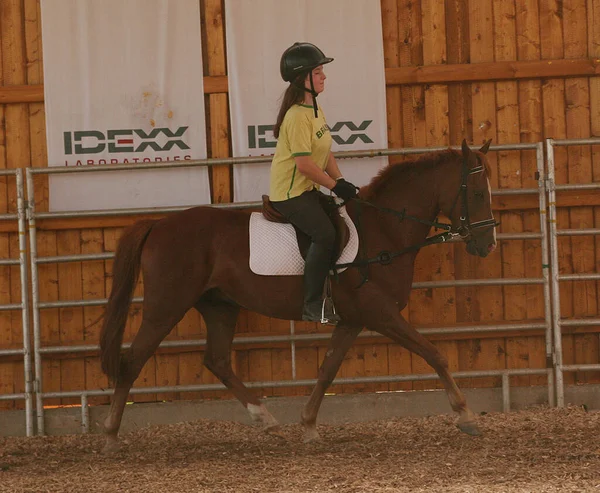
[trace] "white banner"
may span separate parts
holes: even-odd
[[[279,67],[281,53],[295,42],[310,42],[318,46],[326,55],[336,60],[325,66],[326,80],[325,91],[317,98],[326,116],[333,140],[332,151],[361,150],[387,148],[387,132],[384,63],[380,0],[226,0],[226,29],[228,72],[233,152],[235,157],[267,155],[273,154],[276,143],[272,133],[281,98],[288,84],[280,78]],[[256,200],[269,191],[269,164],[255,165],[235,165],[234,174],[234,197],[236,202]],[[366,184],[387,161],[386,157],[385,158],[340,160],[338,164],[346,179],[358,185]]]
[[[194,0],[41,0],[46,122],[49,166],[97,166],[120,163],[144,163],[207,158],[199,2]],[[211,203],[207,168],[175,169],[50,175],[50,210],[102,210],[106,209],[190,205]]]

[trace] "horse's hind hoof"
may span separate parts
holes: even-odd
[[[263,432],[269,435],[277,437],[277,438],[286,439],[286,438],[282,431],[281,432],[281,427],[278,423],[273,425],[266,426],[263,428]]]
[[[469,435],[474,436],[479,436],[482,434],[479,428],[475,422],[472,421],[468,422],[458,423],[457,426],[461,431]]]

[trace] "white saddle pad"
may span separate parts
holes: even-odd
[[[272,222],[265,219],[261,213],[255,212],[251,214],[249,226],[250,252],[250,269],[255,273],[261,275],[302,275],[304,271],[304,260],[300,253],[297,241],[296,232],[292,225]],[[345,207],[341,207],[339,211],[349,228],[350,237],[348,243],[336,263],[343,263],[351,262],[356,258],[359,244],[357,230],[347,213]],[[338,268],[337,272],[342,272],[346,268]]]

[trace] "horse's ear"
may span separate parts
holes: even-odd
[[[492,139],[489,139],[489,140],[485,142],[483,146],[478,151],[484,154],[488,154],[486,153],[488,152]]]
[[[463,139],[462,144],[462,152],[464,157],[467,158],[471,152],[466,140],[467,139]]]

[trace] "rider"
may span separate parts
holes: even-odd
[[[283,96],[274,130],[274,136],[278,139],[275,154],[271,165],[270,186],[270,198],[274,207],[299,229],[312,239],[307,253],[304,274],[304,302],[302,319],[308,321],[322,321],[323,295],[324,285],[332,259],[335,239],[335,228],[320,203],[320,185],[328,188],[345,201],[356,197],[357,189],[353,184],[345,180],[331,151],[331,135],[322,110],[315,99],[324,89],[325,74],[322,66],[334,60],[326,57],[320,49],[311,43],[295,43],[283,53],[280,63],[280,73],[284,81],[290,83]],[[327,305],[323,318],[334,323],[341,319]]]

